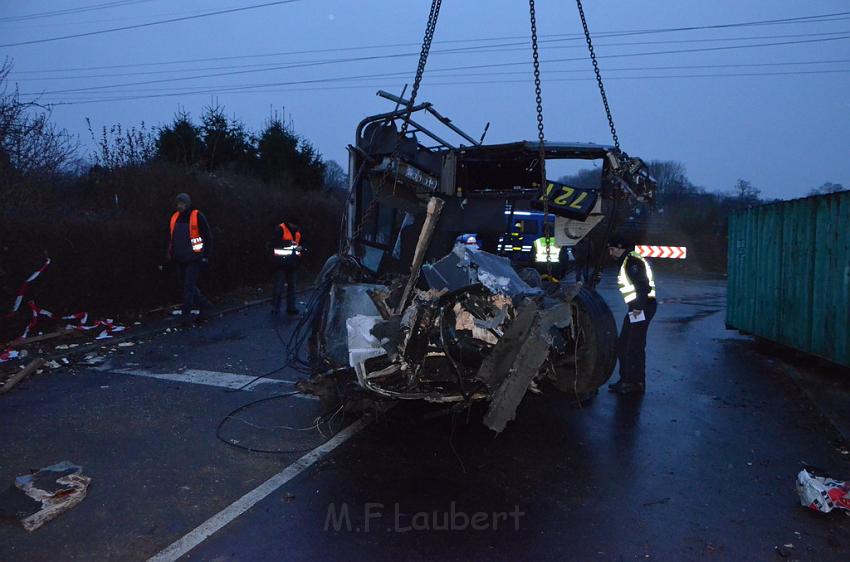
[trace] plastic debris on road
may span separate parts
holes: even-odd
[[[91,478],[82,474],[82,467],[66,461],[42,469],[32,474],[16,477],[14,485],[0,494],[0,516],[20,521],[24,528],[29,531],[37,529],[45,523],[77,505],[85,498]]]
[[[802,505],[819,512],[827,513],[835,509],[850,510],[850,483],[822,476],[817,476],[804,469],[798,474],[796,482],[797,490]]]

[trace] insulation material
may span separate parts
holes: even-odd
[[[346,320],[346,325],[348,340],[349,365],[353,367],[360,381],[365,380],[366,374],[365,363],[368,359],[381,356],[387,353],[380,340],[370,333],[378,322],[382,321],[381,316],[371,316],[357,315]]]

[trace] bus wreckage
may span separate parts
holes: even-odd
[[[536,390],[548,383],[577,401],[593,396],[609,378],[615,366],[617,327],[610,310],[594,289],[606,253],[606,242],[626,219],[636,203],[652,200],[655,187],[642,161],[611,147],[592,144],[544,143],[545,159],[597,160],[602,164],[602,181],[598,189],[580,189],[550,181],[541,187],[540,144],[527,142],[486,145],[470,137],[426,102],[410,107],[408,101],[380,91],[379,95],[397,103],[395,111],[366,118],[356,127],[356,144],[350,147],[350,196],[343,220],[341,253],[328,260],[318,278],[319,296],[311,316],[310,361],[313,377],[300,387],[329,401],[354,400],[361,404],[385,401],[422,400],[460,410],[479,400],[489,402],[483,423],[496,433],[504,430],[529,388]],[[554,236],[559,247],[581,245],[585,250],[576,266],[587,269],[584,284],[559,280],[532,269],[515,270],[508,256],[509,233],[515,217],[543,208],[554,216]],[[420,124],[420,117],[432,117],[468,144],[455,146]],[[476,245],[456,243],[459,234],[474,232]]]

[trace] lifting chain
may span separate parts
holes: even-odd
[[[544,125],[538,44],[536,20],[535,0],[529,0],[533,65],[535,89],[539,151],[538,157],[541,174],[541,191],[543,195],[544,218],[543,225],[543,239],[546,251],[546,262],[547,274],[551,276],[551,251],[550,238],[554,236],[554,228],[549,232],[549,213],[547,184],[545,166],[545,144]],[[537,251],[535,246],[535,260]]]
[[[579,13],[585,37],[601,97],[603,103],[612,137],[615,148],[619,151],[620,149],[619,141],[603,82],[596,57],[581,0],[576,0]]]
[[[432,0],[431,6],[419,58],[415,77],[404,120],[384,174],[374,191],[372,198],[368,206],[364,211],[356,228],[344,246],[343,253],[347,253],[350,248],[350,243],[359,237],[367,221],[374,211],[383,185],[390,174],[392,162],[396,159],[402,140],[406,134],[409,127],[412,111],[424,73],[441,7],[442,0]]]
[[[408,130],[411,113],[411,109],[413,108],[424,73],[433,38],[441,6],[442,0],[432,0],[431,7],[422,44],[416,73],[408,105],[408,109],[399,137],[399,143]]]

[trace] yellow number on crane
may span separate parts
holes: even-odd
[[[566,186],[562,186],[562,193],[556,197],[553,201],[554,204],[561,206],[567,205],[569,200],[575,192],[573,188]]]
[[[545,194],[540,197],[539,200],[543,200],[547,198],[548,198],[554,187],[554,183],[548,183],[546,189]]]
[[[570,208],[581,210],[581,205],[580,205],[583,200],[587,198],[588,195],[587,192],[582,192],[574,202],[569,205]]]

